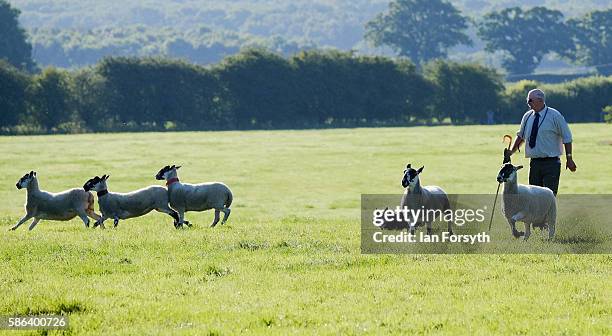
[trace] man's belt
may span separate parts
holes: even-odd
[[[558,161],[559,159],[559,157],[545,157],[541,158],[531,158],[532,161]]]

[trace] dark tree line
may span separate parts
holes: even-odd
[[[426,64],[420,73],[410,61],[376,57],[368,57],[334,51],[316,51],[302,52],[288,58],[262,50],[254,49],[232,56],[211,67],[204,67],[185,62],[154,58],[107,58],[93,67],[70,71],[47,68],[38,74],[28,74],[5,62],[0,62],[0,128],[3,133],[79,132],[96,131],[244,129],[305,128],[386,125],[390,126],[447,122],[458,124],[486,122],[488,113],[494,112],[496,122],[515,122],[527,108],[524,102],[527,91],[539,84],[525,81],[505,89],[500,75],[494,70],[480,66],[438,61]],[[569,121],[575,122],[601,121],[603,108],[612,104],[612,77],[595,77],[556,85],[544,86],[551,104],[561,110]]]

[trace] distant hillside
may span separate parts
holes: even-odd
[[[289,41],[279,36],[264,37],[219,30],[214,31],[204,26],[197,26],[183,30],[171,27],[160,28],[141,25],[132,26],[97,28],[84,31],[73,28],[66,29],[50,28],[35,28],[30,30],[31,40],[33,47],[33,57],[41,65],[52,65],[65,68],[86,66],[97,62],[105,56],[161,56],[184,59],[201,65],[216,63],[227,56],[235,54],[245,47],[261,47],[288,56],[302,50],[315,48],[312,43]]]
[[[21,22],[27,28],[75,28],[81,30],[105,27],[120,27],[139,24],[155,27],[171,27],[179,29],[190,29],[204,25],[211,28],[262,36],[280,35],[287,39],[311,40],[321,45],[328,45],[343,49],[353,48],[362,38],[364,24],[380,12],[386,10],[389,0],[238,0],[234,1],[222,0],[142,0],[138,1],[98,0],[8,0],[22,11]],[[592,10],[610,7],[610,0],[548,0],[544,1],[522,0],[485,1],[480,0],[450,1],[469,16],[478,16],[491,10],[514,6],[527,6],[544,5],[550,8],[561,10],[567,16],[581,15]]]
[[[104,56],[115,55],[149,56],[158,55],[181,58],[200,64],[210,64],[247,46],[263,46],[283,54],[289,54],[297,50],[315,47],[331,47],[343,50],[355,50],[367,54],[384,52],[384,50],[373,50],[363,39],[365,23],[388,8],[389,0],[159,0],[120,1],[116,0],[8,0],[12,5],[21,10],[20,20],[31,36],[35,61],[44,66],[77,67],[95,63]],[[541,5],[560,10],[568,17],[579,16],[591,11],[611,7],[609,0],[548,0],[544,1],[522,0],[489,1],[475,0],[450,1],[466,15],[476,19],[487,12],[513,6],[531,7]],[[473,47],[457,46],[448,54],[452,60],[473,61],[496,66],[500,65],[498,57],[482,52],[483,45],[475,36],[473,28],[468,31],[475,43]],[[568,65],[548,57],[541,65],[566,72]]]

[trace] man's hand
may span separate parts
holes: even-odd
[[[577,168],[577,167],[572,158],[570,156],[566,161],[566,169],[568,169],[572,172],[575,172]]]

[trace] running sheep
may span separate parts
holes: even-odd
[[[425,167],[423,166],[417,170],[411,168],[411,164],[407,164],[402,181],[402,185],[405,189],[400,205],[401,208],[407,207],[411,209],[427,211],[429,210],[444,214],[445,211],[451,209],[450,202],[446,193],[443,189],[437,186],[421,186],[419,176]],[[428,236],[432,234],[432,224],[433,218],[425,218],[426,222],[416,221],[410,224],[410,233],[414,234],[416,226],[426,224]],[[448,230],[449,234],[453,235],[452,226],[452,222],[448,220]]]
[[[79,188],[72,189],[59,193],[52,193],[42,190],[40,190],[36,172],[30,170],[30,173],[25,174],[16,184],[17,189],[27,188],[27,200],[25,205],[26,215],[10,230],[15,230],[25,222],[32,218],[34,218],[28,229],[32,230],[38,223],[42,219],[64,221],[70,220],[77,216],[79,216],[87,228],[90,222],[88,216],[96,220],[100,220],[100,216],[94,212],[94,198],[92,194]]]
[[[103,175],[102,177],[96,176],[90,179],[84,184],[83,188],[86,192],[92,190],[97,192],[98,200],[102,216],[94,225],[94,227],[99,225],[104,229],[104,221],[109,218],[114,218],[114,228],[118,225],[119,220],[142,216],[154,210],[170,215],[174,220],[174,226],[178,229],[178,222],[179,218],[177,212],[170,208],[168,204],[168,193],[165,187],[159,186],[151,186],[128,193],[119,193],[109,192],[107,186],[108,175]]]
[[[531,226],[543,228],[548,227],[549,240],[553,238],[555,233],[556,213],[556,199],[552,191],[548,188],[538,186],[517,184],[517,171],[523,168],[523,166],[514,166],[509,162],[505,162],[498,174],[497,179],[498,183],[504,183],[504,187],[501,207],[502,211],[508,222],[512,231],[513,236],[517,238],[524,235],[524,240],[528,239],[531,233]],[[525,223],[525,233],[517,231],[516,225],[517,220]]]
[[[156,175],[156,180],[166,180],[166,185],[168,189],[168,195],[170,205],[179,215],[178,226],[185,224],[190,226],[189,222],[184,220],[184,213],[188,211],[203,211],[211,209],[215,210],[213,222],[210,227],[215,227],[219,220],[219,215],[222,211],[224,215],[221,225],[226,222],[231,212],[230,207],[232,203],[233,197],[231,190],[225,184],[218,182],[214,182],[198,184],[191,184],[179,182],[177,171],[181,166],[164,166]]]

